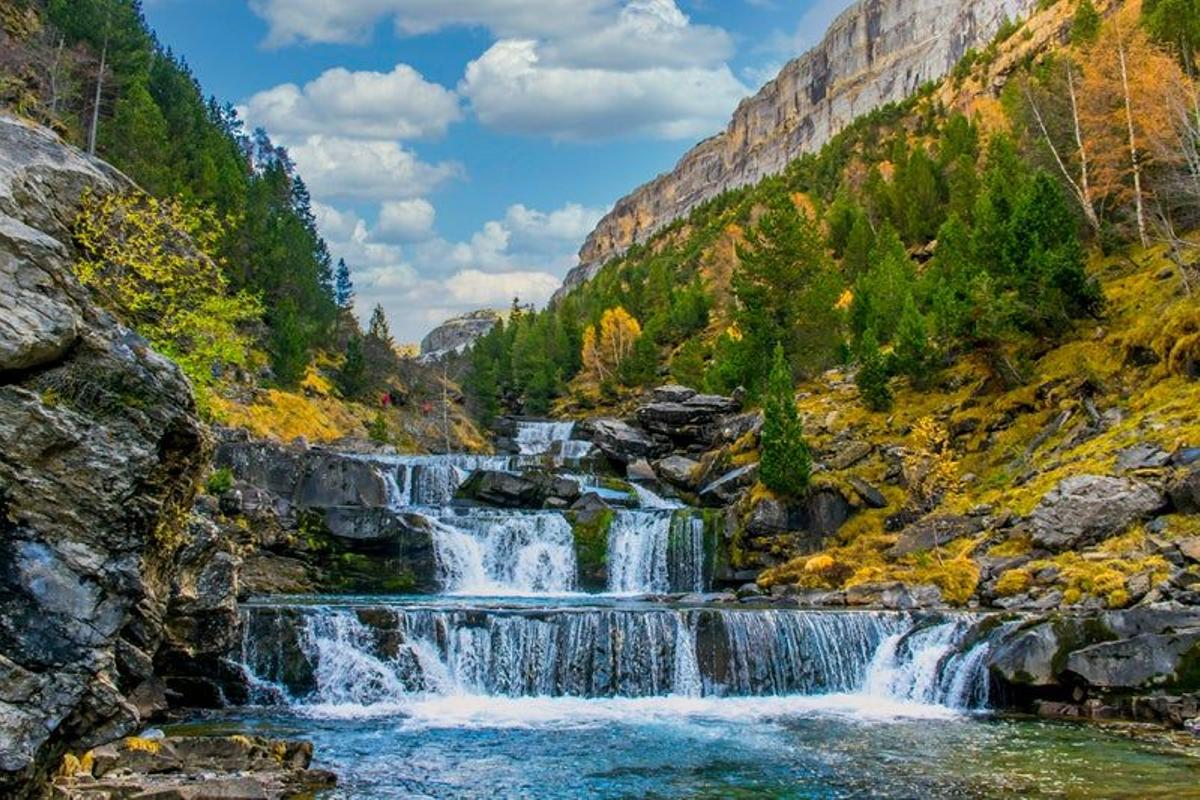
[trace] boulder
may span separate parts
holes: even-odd
[[[834,535],[846,521],[852,512],[851,506],[847,499],[838,489],[830,487],[821,487],[811,492],[805,505],[805,519],[802,527],[816,538],[824,538]]]
[[[660,400],[656,394],[654,402],[639,407],[636,412],[638,421],[645,430],[665,437],[678,444],[700,444],[711,445],[717,436],[719,423],[723,416],[738,411],[740,403],[731,398],[714,395],[692,394],[683,399]],[[681,393],[673,392],[672,396],[681,397]]]
[[[684,386],[676,384],[671,384],[658,387],[652,390],[652,397],[655,403],[682,403],[696,396],[699,393],[694,389]]]
[[[793,515],[788,505],[781,499],[770,496],[755,499],[745,520],[745,531],[752,536],[775,536],[792,529],[792,521]]]
[[[432,592],[438,589],[436,576],[438,572],[433,541],[435,533],[434,523],[423,515],[411,512],[395,512],[388,509],[352,506],[327,508],[322,511],[323,521],[333,539],[331,551],[322,564],[322,583],[332,589],[369,593],[410,592]]]
[[[1200,467],[1194,467],[1188,471],[1172,479],[1168,485],[1167,492],[1174,510],[1184,514],[1200,514]]]
[[[699,493],[701,501],[706,505],[715,507],[729,505],[736,501],[744,489],[753,484],[757,478],[758,464],[750,464],[728,472],[702,488]]]
[[[1072,652],[1067,658],[1065,669],[1090,685],[1105,689],[1136,689],[1167,684],[1185,690],[1200,690],[1200,674],[1196,674],[1195,664],[1200,657],[1200,627],[1172,633],[1147,633],[1120,640],[1092,645]]]
[[[614,460],[626,464],[640,458],[652,459],[666,454],[670,447],[647,434],[622,421],[611,418],[596,420],[592,423],[593,442],[605,455]]]
[[[308,796],[335,787],[337,778],[329,771],[310,769],[313,748],[311,742],[267,739],[254,736],[233,736],[131,738],[95,748],[82,759],[68,759],[53,784],[54,797],[64,800],[100,800],[104,798],[153,798],[165,800],[276,800]]]
[[[693,476],[699,466],[698,462],[689,458],[679,455],[672,455],[658,461],[653,464],[654,471],[659,478],[668,483],[683,489],[690,490],[695,489],[695,482]]]
[[[42,792],[44,778],[69,746],[133,729],[161,695],[151,671],[169,601],[174,554],[190,535],[186,521],[210,448],[196,413],[190,387],[179,368],[97,306],[74,276],[71,230],[85,190],[100,195],[133,188],[116,170],[68,146],[47,130],[0,113],[0,413],[0,797],[21,798]]]
[[[834,470],[843,470],[851,467],[868,457],[874,451],[874,447],[869,443],[861,441],[852,441],[839,447],[835,451],[827,460],[827,466]]]
[[[456,497],[489,505],[508,508],[536,508],[541,506],[545,499],[543,488],[539,482],[525,476],[497,470],[477,470],[457,490]]]
[[[1057,657],[1064,645],[1060,638],[1059,632],[1051,622],[1040,622],[1005,638],[993,647],[989,659],[989,665],[992,672],[1009,685],[1033,688],[1059,686],[1055,663]]]
[[[1151,517],[1165,505],[1165,497],[1150,485],[1132,479],[1092,475],[1076,475],[1064,479],[1042,498],[1029,519],[1034,546],[1055,552],[1071,549],[1079,549],[1120,532],[1135,522]]]
[[[652,483],[657,480],[657,475],[653,468],[647,460],[643,458],[639,458],[627,464],[626,469],[626,478],[631,481],[639,481]]]
[[[894,546],[887,551],[889,557],[896,558],[913,553],[925,551],[944,546],[963,537],[972,536],[983,530],[984,524],[980,518],[971,516],[940,515],[926,517],[904,528]]]
[[[884,608],[896,610],[908,610],[920,608],[931,608],[943,605],[942,596],[940,588],[931,584],[922,584],[914,586],[889,587],[880,594],[880,603]]]
[[[1145,469],[1155,469],[1164,467],[1171,461],[1171,455],[1157,446],[1149,443],[1142,443],[1118,451],[1116,461],[1116,469],[1121,472]]]
[[[720,446],[731,444],[748,435],[759,436],[763,423],[763,416],[761,411],[755,411],[744,413],[724,416],[716,426],[713,445]]]
[[[847,481],[865,506],[874,509],[881,509],[887,507],[887,502],[886,498],[879,489],[865,480],[857,476],[848,476]]]

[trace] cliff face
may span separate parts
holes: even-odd
[[[500,312],[485,309],[471,312],[449,319],[430,332],[421,342],[420,353],[424,360],[436,360],[448,354],[461,352],[477,339],[487,334],[501,318]]]
[[[164,704],[163,688],[154,675],[152,660],[160,644],[171,587],[172,559],[206,454],[206,444],[187,381],[177,367],[95,305],[72,273],[71,229],[82,193],[127,190],[132,184],[116,170],[71,148],[47,131],[0,114],[0,797],[40,796],[44,777],[67,747],[85,747],[123,734]]]
[[[740,104],[726,130],[691,149],[670,173],[663,174],[619,201],[587,239],[579,255],[579,265],[568,274],[559,295],[591,279],[605,262],[634,244],[646,241],[655,231],[721,192],[754,183],[781,170],[798,155],[816,150],[857,117],[887,103],[908,97],[924,82],[947,75],[967,49],[988,42],[1005,19],[1023,16],[1035,6],[1034,0],[859,0],[835,20],[819,45],[786,65],[775,79]]]

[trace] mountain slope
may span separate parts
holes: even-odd
[[[588,237],[579,254],[579,265],[569,273],[558,297],[594,277],[604,263],[721,192],[752,184],[780,172],[799,155],[817,150],[853,120],[885,104],[909,97],[924,83],[947,75],[969,49],[987,42],[1005,22],[1026,15],[1036,4],[1031,0],[859,0],[836,19],[819,45],[786,65],[775,79],[740,104],[726,130],[690,149],[671,172],[663,174],[619,200]]]

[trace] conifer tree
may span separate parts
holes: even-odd
[[[368,326],[368,335],[383,343],[387,344],[390,348],[394,343],[391,334],[386,314],[381,304],[376,304],[371,315]]]
[[[362,340],[359,336],[355,335],[348,340],[343,364],[338,374],[339,387],[344,397],[352,399],[361,395],[366,389],[367,370]]]
[[[860,339],[858,346],[858,356],[859,368],[856,379],[862,401],[871,411],[885,411],[891,408],[893,399],[889,385],[887,369],[873,329],[867,329]]]
[[[335,283],[335,300],[339,308],[348,309],[352,307],[354,298],[354,290],[349,268],[343,259],[338,259]]]
[[[776,343],[764,406],[764,418],[761,439],[762,451],[759,470],[759,478],[763,484],[773,491],[785,496],[798,497],[807,489],[811,475],[811,454],[803,436],[803,428],[796,408],[792,372],[782,345]]]
[[[910,378],[914,385],[923,386],[928,384],[933,368],[934,354],[929,341],[928,322],[920,312],[911,293],[905,299],[898,329],[894,357],[897,372]]]

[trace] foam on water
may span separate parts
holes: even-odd
[[[554,512],[530,513],[504,513],[476,511],[463,515],[446,515],[434,521],[434,546],[441,584],[445,592],[453,594],[492,596],[570,593],[575,590],[577,572],[573,533],[564,515]]]
[[[523,421],[518,423],[515,440],[520,453],[526,455],[540,455],[548,453],[555,444],[567,442],[573,434],[575,422],[541,422]]]

